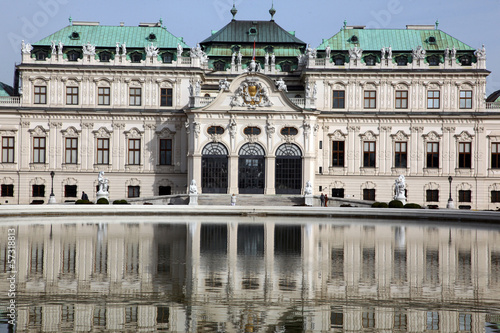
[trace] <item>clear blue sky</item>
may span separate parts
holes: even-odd
[[[296,30],[296,36],[314,47],[340,30],[345,19],[349,25],[365,25],[369,28],[404,28],[408,24],[433,24],[439,19],[439,28],[474,48],[478,48],[485,44],[487,52],[487,67],[492,73],[488,79],[487,94],[500,89],[500,0],[479,0],[474,2],[469,0],[442,1],[430,0],[385,0],[381,1],[365,0],[342,1],[320,0],[274,0],[274,6],[277,11],[275,18],[276,22],[287,30]],[[186,43],[192,46],[210,36],[211,30],[218,30],[231,20],[230,12],[233,0],[192,0],[188,1],[154,0],[133,1],[103,0],[18,0],[5,7],[0,14],[1,33],[0,38],[1,54],[0,81],[12,85],[15,63],[20,63],[20,44],[22,39],[33,43],[68,25],[70,16],[77,21],[98,21],[104,25],[118,25],[123,21],[126,25],[135,26],[142,22],[157,22],[161,17],[168,30],[176,36],[183,37]],[[271,6],[271,0],[235,0],[238,11],[236,18],[242,20],[247,19],[266,20],[270,18],[268,11]]]

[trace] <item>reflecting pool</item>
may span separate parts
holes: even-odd
[[[0,332],[9,332],[7,312],[9,282],[8,247],[7,237],[10,228],[15,230],[16,270],[16,308],[17,332],[143,332],[156,331],[189,332],[500,332],[500,228],[473,228],[449,224],[425,224],[421,221],[402,224],[386,221],[315,219],[226,218],[205,218],[197,216],[180,218],[148,217],[114,218],[108,223],[95,223],[95,218],[71,218],[1,221],[0,290]]]

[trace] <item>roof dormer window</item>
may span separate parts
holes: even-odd
[[[79,57],[80,57],[80,53],[74,50],[67,53],[67,57],[68,61],[70,61],[74,62],[78,61]]]
[[[428,43],[431,44],[436,44],[436,38],[433,36],[432,36],[428,38]]]
[[[350,42],[353,43],[358,43],[359,41],[358,37],[355,35],[354,35],[350,38]]]
[[[36,53],[36,60],[39,61],[45,61],[48,55],[47,56],[47,52],[43,51],[40,51]]]
[[[80,38],[80,36],[78,32],[74,31],[70,36],[70,39],[75,40],[81,39]]]
[[[154,33],[150,33],[148,37],[149,40],[151,41],[156,40],[156,35]]]
[[[257,28],[255,27],[251,27],[249,30],[249,35],[256,35],[257,33]]]

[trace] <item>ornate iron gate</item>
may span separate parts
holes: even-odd
[[[278,149],[276,155],[275,182],[276,194],[301,194],[302,182],[302,156],[300,148],[293,144],[283,144]]]
[[[260,145],[253,143],[248,143],[241,148],[239,154],[239,171],[238,178],[239,194],[264,194],[265,182],[265,154],[264,150]]]
[[[202,152],[202,193],[227,193],[228,183],[228,152],[225,146],[220,143],[209,143],[204,148]]]

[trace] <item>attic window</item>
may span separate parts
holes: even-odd
[[[74,40],[78,40],[80,37],[79,33],[75,31],[75,32],[72,33],[70,37],[70,39]]]
[[[224,132],[224,128],[223,128],[219,126],[212,126],[207,129],[207,133],[210,135],[222,135]]]
[[[137,52],[133,52],[135,53],[131,54],[131,62],[134,63],[140,63],[142,59],[143,58],[141,53]]]
[[[433,36],[432,36],[428,38],[428,42],[431,44],[435,44],[436,42],[436,38]]]
[[[351,43],[358,43],[359,41],[358,37],[355,35],[354,34],[351,38]]]
[[[74,61],[74,62],[78,61],[79,57],[80,57],[80,53],[76,51],[72,50],[74,51],[71,51],[67,53],[67,57],[68,61]]]
[[[364,58],[364,60],[367,66],[375,66],[376,62],[376,58],[374,56],[370,55]]]
[[[397,57],[396,56],[396,61],[398,66],[407,66],[408,62],[408,60],[407,56],[402,55]]]
[[[45,61],[47,57],[47,53],[44,51],[40,51],[36,53],[36,60],[39,61]]]
[[[460,62],[462,66],[470,66],[471,64],[471,57],[467,55],[463,55],[465,56],[460,57]]]
[[[249,34],[252,35],[258,34],[257,33],[257,28],[255,27],[251,27],[249,30]]]
[[[153,33],[151,33],[148,38],[150,40],[156,40],[156,35]]]
[[[440,61],[438,56],[434,55],[429,57],[428,56],[427,60],[429,64],[429,66],[439,66]]]
[[[111,53],[107,52],[103,52],[99,53],[99,58],[100,62],[109,62],[111,58]]]

